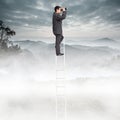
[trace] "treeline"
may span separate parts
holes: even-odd
[[[8,26],[1,20],[0,21],[0,50],[9,51],[19,51],[21,49],[19,45],[16,44],[15,46],[12,41],[9,40],[9,38],[10,38],[15,35],[16,35],[16,32],[13,30]]]

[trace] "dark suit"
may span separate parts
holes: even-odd
[[[66,13],[68,12],[64,11],[63,12],[61,16],[59,13],[55,13],[54,11],[52,20],[53,26],[53,33],[56,37],[56,41],[55,46],[56,50],[56,54],[59,54],[60,52],[60,44],[62,41],[64,37],[63,35],[62,28],[62,19],[63,21],[66,17]]]

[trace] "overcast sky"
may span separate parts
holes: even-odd
[[[4,21],[10,26],[14,29],[16,30],[17,34],[15,38],[22,39],[38,39],[41,37],[53,37],[52,30],[52,18],[53,10],[56,5],[64,6],[68,8],[68,14],[66,20],[64,20],[63,25],[64,32],[64,36],[69,37],[93,38],[109,37],[114,38],[120,38],[120,0],[0,0],[0,19]]]

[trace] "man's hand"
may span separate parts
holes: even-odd
[[[65,8],[61,8],[63,12],[64,10],[65,12]]]
[[[65,8],[63,8],[63,11],[65,11]]]

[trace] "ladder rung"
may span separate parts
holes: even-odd
[[[65,81],[61,80],[57,80],[56,83],[56,85],[65,85]]]
[[[57,76],[56,78],[56,80],[57,78],[56,83],[61,82],[65,83],[63,82],[65,82],[65,78],[61,78]]]
[[[56,71],[64,71],[64,69],[56,69]]]
[[[59,88],[61,87],[57,87],[56,90],[57,94],[62,95],[66,94],[65,93],[65,87]]]
[[[62,90],[65,89],[65,86],[56,86],[56,89]]]
[[[65,93],[64,95],[56,95],[57,99],[60,98],[61,98],[65,99],[66,97]]]
[[[64,73],[64,70],[56,70],[56,73]]]
[[[58,93],[55,95],[60,97],[61,95],[61,97],[65,96],[65,93]]]
[[[65,91],[65,86],[56,86],[56,90],[59,89],[64,89]]]
[[[57,93],[56,96],[59,97],[65,97],[65,93],[63,94],[61,94]]]
[[[60,77],[56,76],[56,79],[57,77],[60,81],[60,79],[64,81],[65,79],[65,77],[61,76],[63,77]]]
[[[59,78],[64,78],[64,73],[56,73],[56,77],[58,78],[61,77]]]
[[[57,81],[56,83],[56,87],[57,85],[60,86],[65,86],[65,82],[63,81]]]
[[[60,68],[58,69],[62,68],[63,70],[65,68],[63,64],[63,67],[62,65],[58,65],[58,67],[56,64],[56,69]]]
[[[63,79],[65,78],[61,77],[57,77],[56,79],[58,80]]]
[[[66,88],[65,83],[56,83],[56,87],[59,86],[57,87],[61,86],[59,87],[65,86]]]
[[[60,86],[65,85],[65,81],[56,81],[56,85],[62,85]]]
[[[65,89],[65,85],[56,85],[56,87],[60,87],[63,88],[64,87]]]
[[[56,69],[56,72],[64,72],[66,70],[62,69]]]
[[[61,79],[56,81],[56,85],[64,85],[65,83],[66,82]]]

